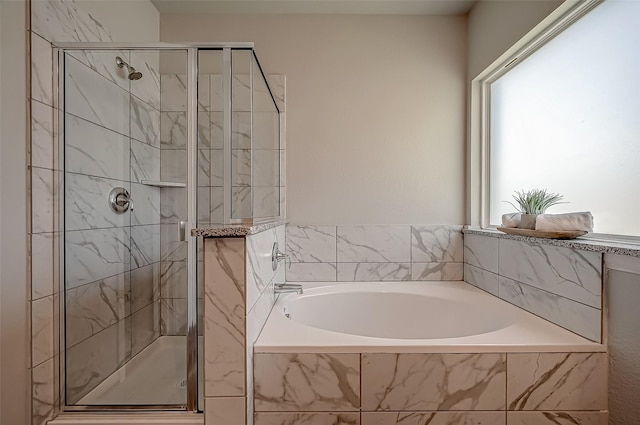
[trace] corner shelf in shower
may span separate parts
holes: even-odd
[[[142,179],[141,184],[149,186],[152,186],[162,188],[184,188],[186,187],[186,183],[175,182],[161,181],[151,181],[143,180]]]

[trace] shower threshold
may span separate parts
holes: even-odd
[[[160,336],[153,342],[128,362],[121,367],[80,400],[76,405],[93,406],[120,405],[185,405],[187,400],[186,383],[187,370],[186,363],[186,336]],[[200,387],[203,379],[198,379]],[[198,391],[202,396],[202,387]]]

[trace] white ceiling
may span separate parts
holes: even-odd
[[[386,14],[409,15],[455,15],[466,14],[477,0],[225,0],[151,0],[161,14],[304,14]]]

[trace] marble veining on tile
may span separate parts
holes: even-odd
[[[51,106],[53,105],[53,79],[52,75],[53,69],[53,53],[51,44],[46,40],[40,37],[37,34],[31,33],[31,97],[36,100]]]
[[[267,152],[272,151],[277,151],[282,148],[280,145],[280,129],[279,116],[274,109],[269,109],[266,111],[254,109],[254,113],[249,116],[252,132],[254,135],[252,142],[253,146],[249,145],[245,147],[262,150]]]
[[[385,263],[337,263],[337,281],[404,281],[411,280],[411,263],[395,263],[387,262]]]
[[[302,413],[258,412],[255,416],[255,425],[360,425],[360,415],[357,413],[346,412],[340,413],[329,413],[325,412],[313,413]]]
[[[244,239],[227,238],[229,239],[212,239],[205,242],[205,254],[208,259],[208,266],[205,270],[205,313],[204,317],[205,365],[204,391],[206,397],[217,396],[244,396],[246,382],[245,377],[245,278],[244,273],[245,243]]]
[[[278,217],[280,214],[280,206],[279,204],[280,188],[276,186],[268,187],[261,187],[257,186],[249,193],[253,193],[253,213],[254,217]]]
[[[58,300],[57,294],[35,300],[31,304],[31,367],[34,367],[51,358],[58,352],[58,345],[55,336],[57,333],[54,327],[58,322],[57,312],[58,308],[57,304]]]
[[[605,410],[607,406],[607,353],[509,353],[507,360],[508,364],[507,397],[508,410]]]
[[[176,224],[179,222],[187,219],[187,188],[160,188],[160,218],[162,224]],[[198,198],[198,204],[200,204],[201,198]]]
[[[101,279],[123,273],[129,269],[130,259],[130,232],[128,228],[115,228],[111,229],[103,229],[66,232],[66,254],[65,258],[66,282],[66,289],[74,288],[83,284],[97,281]]]
[[[337,226],[337,262],[411,262],[410,241],[411,237],[410,226],[396,225],[368,225],[364,226]]]
[[[160,237],[162,242],[160,247],[161,259],[163,261],[187,261],[187,245],[186,241],[180,241],[179,229],[177,224],[161,224],[161,233]]]
[[[161,172],[160,175],[161,180],[166,181],[186,183],[187,163],[187,154],[186,150],[166,150],[164,149],[160,151],[161,164],[160,167]]]
[[[564,411],[562,412],[507,412],[507,420],[509,425],[608,425],[608,412],[592,411],[583,412],[577,411]]]
[[[508,302],[546,319],[593,341],[601,342],[601,326],[602,314],[601,310],[571,300],[504,277],[499,277],[499,297]]]
[[[284,354],[255,353],[254,358],[255,392],[255,411],[300,411],[304,412],[319,411],[358,411],[360,407],[360,375],[358,354]]]
[[[113,325],[71,348],[66,351],[66,376],[67,402],[73,404],[93,389],[127,361],[131,358],[131,324],[128,318]]]
[[[119,86],[125,90],[129,91],[130,81],[128,78],[128,73],[125,68],[118,68],[115,58],[119,56],[126,62],[130,64],[130,58],[129,51],[124,50],[116,51],[80,50],[70,50],[66,53],[85,65],[97,73]]]
[[[428,263],[414,263],[411,264],[411,276],[410,280],[417,281],[437,281],[450,280],[457,281],[463,279],[463,263],[446,262]]]
[[[83,42],[108,42],[113,40],[107,29],[98,21],[85,11],[73,0],[43,0],[34,2],[31,6],[31,20],[32,30],[43,37],[54,42],[68,42],[72,41]]]
[[[211,149],[223,149],[223,117],[222,112],[211,112],[210,115],[209,127],[210,135],[210,145]]]
[[[56,386],[57,378],[57,358],[52,358],[33,368],[31,382],[32,411],[32,425],[44,425],[51,419],[56,408],[59,400],[57,396],[58,392]]]
[[[54,294],[54,287],[57,289],[58,278],[54,272],[54,245],[58,240],[53,233],[40,233],[31,235],[31,301]]]
[[[468,283],[490,293],[495,296],[499,296],[499,276],[496,274],[466,263],[464,265],[464,280]]]
[[[274,242],[278,242],[280,250],[284,249],[284,226],[277,227],[254,235],[248,235],[245,240],[246,242],[246,253],[245,257],[246,263],[246,305],[247,309],[251,308],[265,289],[267,288],[272,281],[277,271],[285,266],[283,262],[279,263],[278,267],[275,272],[272,267],[272,263],[271,259]]]
[[[497,411],[493,412],[362,412],[362,425],[506,425],[506,419],[504,411]]]
[[[209,182],[209,186],[216,186],[221,187],[223,186],[224,168],[224,151],[220,149],[213,149],[209,151],[210,153],[210,168],[208,172],[210,180]]]
[[[131,180],[135,182],[140,182],[144,180],[156,181],[161,179],[161,166],[160,162],[161,156],[161,150],[158,148],[136,140],[131,139]]]
[[[292,282],[334,281],[335,282],[337,279],[337,263],[292,263],[291,266],[286,269],[286,280]]]
[[[144,349],[156,339],[160,336],[160,313],[159,302],[154,302],[132,314],[131,319],[131,355],[134,356]]]
[[[33,167],[31,171],[31,232],[36,233],[51,232],[55,231],[54,218],[54,196],[56,187],[55,178],[55,171]]]
[[[157,262],[149,265],[131,270],[130,275],[130,288],[131,293],[130,297],[131,307],[131,311],[135,312],[148,305],[160,298],[160,263]]]
[[[160,225],[143,225],[139,226],[131,226],[131,233],[130,247],[131,257],[131,267],[140,267],[161,261],[161,248],[160,244],[161,238],[161,230]]]
[[[175,298],[177,299],[162,298],[160,301],[160,333],[163,335],[187,335],[187,311],[188,305],[186,299]]]
[[[130,83],[131,94],[146,103],[150,105],[156,110],[160,110],[160,77],[159,73],[160,57],[160,53],[156,51],[148,51],[144,52],[132,50],[129,64],[134,67],[138,71],[142,73],[143,78],[136,80],[132,80]]]
[[[186,112],[163,112],[161,114],[161,125],[160,140],[162,149],[186,149],[187,145],[187,135]]]
[[[31,165],[37,167],[51,169],[58,168],[54,161],[58,154],[55,149],[54,144],[54,127],[53,108],[47,105],[32,100],[31,105]]]
[[[160,147],[160,111],[133,96],[130,96],[130,105],[131,109],[130,116],[130,133],[132,138],[158,148]]]
[[[65,66],[65,101],[66,112],[82,118],[124,135],[129,135],[129,113],[130,95],[120,87],[73,58],[67,58]]]
[[[463,247],[462,226],[438,225],[411,226],[411,261],[424,263],[445,262],[463,262]]]
[[[131,194],[131,198],[135,200],[134,208],[131,212],[131,226],[154,224],[160,224],[161,189],[156,187],[132,183],[130,192]]]
[[[69,172],[107,178],[124,181],[128,181],[130,174],[130,142],[129,137],[105,128],[73,115],[65,114],[65,170]]]
[[[127,191],[131,189],[129,183],[106,179],[98,177],[69,173],[65,173],[65,231],[129,226],[130,220],[130,214],[117,214],[109,208],[107,202],[111,190],[115,187],[124,187]]]
[[[597,308],[601,308],[602,303],[601,298],[601,253],[583,252],[569,249],[510,240],[500,240],[500,264],[499,275],[504,276]]]
[[[186,262],[163,261],[161,264],[160,280],[161,288],[161,293],[163,298],[187,298],[187,275]]]
[[[369,411],[406,410],[499,410],[505,407],[505,399],[506,360],[504,354],[495,353],[475,354],[373,354],[363,353],[362,358],[362,387],[363,409]]]
[[[66,331],[65,336],[67,347],[70,347],[105,329],[123,319],[131,313],[130,294],[130,273],[125,273],[107,278],[66,291],[65,295],[66,313]]]
[[[464,237],[464,262],[491,272],[498,273],[498,259],[499,241],[495,239],[483,237],[471,234]]]
[[[286,225],[286,252],[291,258],[292,262],[316,263],[329,262],[336,262],[336,226],[308,226]]]

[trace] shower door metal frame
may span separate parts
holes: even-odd
[[[134,50],[183,51],[187,53],[187,178],[187,225],[188,229],[197,227],[197,169],[198,151],[197,147],[198,127],[198,53],[202,50],[220,50],[229,54],[231,49],[254,49],[254,43],[250,42],[232,43],[54,43],[54,80],[59,83],[54,87],[55,111],[56,116],[53,121],[57,123],[58,150],[59,188],[64,188],[64,176],[66,172],[64,150],[64,97],[65,91],[64,56],[66,51],[76,50],[109,51]],[[58,412],[117,411],[156,411],[160,410],[198,412],[198,354],[197,267],[197,238],[187,236],[187,403],[171,405],[86,405],[80,406],[66,405],[65,367],[66,363],[64,346],[65,330],[65,243],[64,190],[58,190],[58,227],[60,235],[58,242],[58,258],[53,262],[59,264],[59,301],[57,306],[59,314],[57,333],[59,343],[58,370]],[[224,123],[231,120],[231,111],[224,110]],[[230,100],[230,90],[225,82],[225,100]],[[224,162],[225,170],[230,169],[230,163]],[[229,129],[229,141],[232,136]]]

